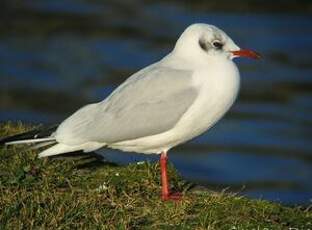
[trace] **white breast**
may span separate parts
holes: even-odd
[[[219,62],[214,65],[208,65],[214,67],[207,70],[208,69],[203,69],[195,73],[194,77],[195,83],[200,89],[200,93],[196,101],[177,125],[181,129],[188,129],[190,134],[190,139],[203,133],[217,122],[228,110],[236,99],[238,93],[240,82],[239,73],[235,64],[231,61],[226,62]]]

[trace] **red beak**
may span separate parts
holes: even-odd
[[[230,51],[234,56],[243,57],[247,57],[255,59],[260,59],[261,57],[262,56],[258,53],[254,51],[245,49],[240,49],[242,50],[234,51]]]

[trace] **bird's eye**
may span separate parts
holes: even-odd
[[[212,44],[215,48],[220,49],[224,48],[223,47],[223,43],[219,41],[215,40],[217,41],[213,41]]]

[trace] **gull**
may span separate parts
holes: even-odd
[[[239,71],[232,59],[239,57],[248,57],[257,59],[261,56],[253,51],[239,48],[227,34],[215,26],[201,23],[195,23],[186,28],[177,41],[172,51],[167,55],[157,62],[146,67],[131,76],[102,101],[84,106],[62,122],[56,129],[48,132],[44,136],[39,132],[31,132],[31,138],[27,135],[20,135],[2,139],[0,143],[9,145],[16,144],[34,144],[37,149],[48,145],[52,146],[39,153],[39,157],[45,157],[77,151],[92,152],[105,147],[130,152],[149,154],[160,154],[161,181],[162,185],[161,196],[162,200],[178,200],[182,194],[170,192],[167,171],[167,154],[169,150],[176,146],[192,139],[208,130],[227,112],[235,100],[239,91],[240,81]]]

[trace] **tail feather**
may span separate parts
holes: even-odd
[[[57,155],[65,153],[69,153],[78,151],[89,152],[94,151],[101,148],[105,146],[105,143],[91,142],[87,142],[81,145],[75,145],[75,146],[58,143],[51,147],[39,153],[39,158],[50,156]]]

